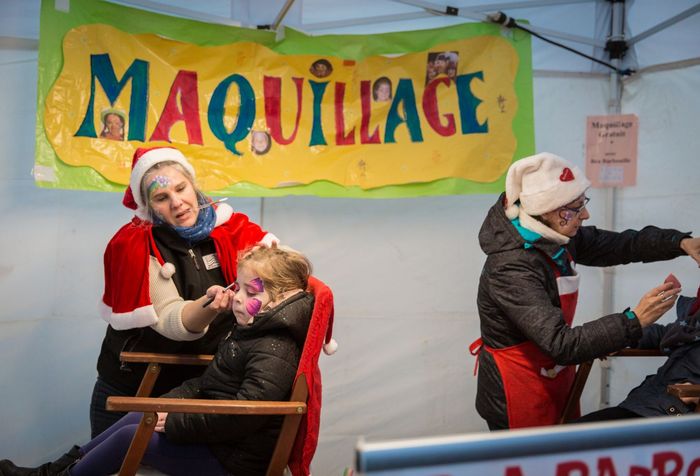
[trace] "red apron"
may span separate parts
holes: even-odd
[[[506,401],[509,429],[557,424],[562,413],[575,376],[575,366],[559,366],[532,342],[528,341],[506,348],[496,349],[483,345],[480,338],[469,347],[473,354],[477,354],[482,349],[491,354],[501,375]],[[562,276],[555,263],[550,259],[556,277],[563,318],[567,325],[571,326],[577,304],[579,277],[571,260],[572,276]],[[574,417],[580,416],[577,408]]]

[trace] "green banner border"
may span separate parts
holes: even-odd
[[[239,41],[252,41],[262,44],[279,54],[313,54],[338,56],[348,59],[361,60],[368,56],[383,54],[399,54],[425,50],[437,44],[483,35],[503,35],[517,52],[520,62],[514,86],[520,104],[513,123],[518,142],[514,155],[514,159],[534,154],[534,120],[532,84],[531,44],[529,34],[518,30],[503,30],[497,25],[481,23],[468,23],[436,29],[366,35],[334,35],[310,36],[286,27],[283,40],[277,41],[275,32],[211,24],[148,12],[102,1],[88,0],[70,0],[70,13],[56,10],[54,0],[42,0],[41,6],[35,164],[55,169],[56,182],[36,181],[37,185],[44,188],[86,189],[86,183],[96,183],[94,190],[121,192],[125,186],[107,180],[92,168],[70,166],[61,161],[50,144],[44,132],[43,116],[46,98],[63,65],[62,44],[64,35],[73,28],[86,24],[97,23],[109,24],[123,31],[134,34],[158,32],[162,36],[202,46],[224,45]],[[492,183],[482,183],[456,178],[441,179],[433,182],[387,186],[367,190],[356,187],[346,187],[327,181],[317,181],[312,184],[272,189],[249,183],[241,183],[219,190],[208,191],[213,194],[248,197],[273,197],[291,195],[313,195],[323,197],[391,198],[457,194],[498,193],[504,189],[505,174]]]

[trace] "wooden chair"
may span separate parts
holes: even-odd
[[[284,415],[281,431],[267,470],[267,476],[281,476],[288,465],[294,475],[307,475],[312,456],[316,449],[318,430],[320,422],[321,382],[318,360],[321,348],[331,340],[333,311],[333,297],[330,288],[314,277],[309,278],[309,290],[316,298],[309,328],[289,401],[255,401],[148,398],[163,364],[181,364],[208,365],[213,356],[130,353],[121,353],[121,359],[126,362],[142,362],[148,365],[136,397],[108,397],[106,406],[108,410],[126,412],[143,412],[143,416],[120,469],[119,476],[135,476],[155,427],[158,412],[199,413],[251,415]]]
[[[594,361],[592,360],[580,364],[577,370],[575,378],[569,393],[565,407],[558,423],[563,424],[572,420],[578,408],[581,395],[588,377]],[[625,357],[653,357],[666,355],[657,349],[624,349],[620,351],[609,355],[608,358]]]

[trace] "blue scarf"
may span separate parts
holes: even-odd
[[[215,226],[216,220],[216,216],[214,206],[208,206],[205,208],[200,208],[196,222],[193,226],[189,227],[172,226],[176,233],[191,245],[199,242],[207,238],[211,233]],[[207,199],[199,196],[198,201],[200,206],[207,204]],[[166,223],[158,217],[155,218],[156,225]]]

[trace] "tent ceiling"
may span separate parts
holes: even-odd
[[[606,43],[606,20],[602,14],[610,3],[605,0],[525,0],[512,2],[477,0],[211,0],[205,2],[192,2],[188,0],[108,0],[113,2],[166,14],[225,24],[247,26],[284,24],[314,35],[329,34],[361,34],[436,28],[464,22],[481,21],[489,14],[502,11],[514,18],[526,20],[532,29],[547,37],[590,55]],[[700,58],[700,0],[677,0],[661,2],[657,0],[627,0],[627,37],[635,53],[628,56],[638,62],[630,66],[637,68]],[[28,49],[35,45],[38,35],[39,0],[3,0],[0,4],[0,49]],[[538,70],[585,72],[600,71],[592,62],[537,39],[533,39],[533,67]],[[64,4],[70,0],[58,0]]]

